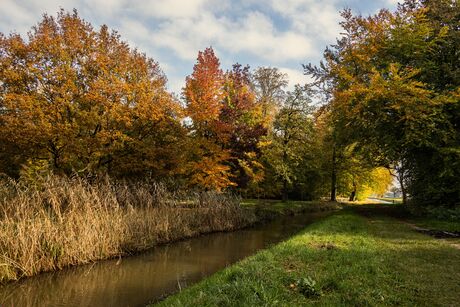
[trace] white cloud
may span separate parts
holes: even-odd
[[[152,34],[152,40],[157,46],[170,49],[172,51],[180,58],[186,60],[195,60],[198,50],[201,50],[217,41],[220,35],[225,35],[225,30],[216,18],[215,16],[208,12],[201,12],[199,15],[192,18],[187,18],[169,19],[160,23],[159,25]]]
[[[2,6],[0,13],[0,32],[7,33],[15,29],[23,35],[39,20],[44,12],[54,15],[61,7],[69,11],[76,7],[82,17],[93,24],[96,29],[103,23],[118,31],[123,39],[159,62],[167,74],[170,81],[170,87],[176,92],[180,91],[186,75],[190,73],[198,51],[212,45],[223,63],[230,64],[237,60],[243,63],[249,62],[252,66],[263,65],[290,67],[282,69],[289,74],[292,83],[304,83],[305,78],[299,64],[317,60],[326,45],[334,42],[340,31],[338,23],[340,21],[339,10],[347,3],[359,3],[363,7],[371,6],[370,1],[358,0],[196,0],[40,0],[1,0]],[[394,6],[398,0],[377,0],[383,5]]]
[[[404,0],[386,0],[389,5],[393,5],[394,6],[403,1]]]
[[[0,13],[0,25],[1,29],[9,29],[3,33],[7,34],[14,31],[24,35],[30,28],[32,24],[30,24],[33,19],[33,14],[26,8],[19,3],[13,0],[4,0],[1,4],[1,11],[4,13]]]
[[[312,46],[310,40],[306,37],[290,31],[281,32],[277,30],[271,20],[266,16],[259,12],[251,12],[242,19],[230,24],[226,26],[227,35],[220,39],[220,44],[227,50],[234,52],[247,52],[275,63],[282,63],[290,60],[303,58],[312,54]]]
[[[339,20],[340,22],[340,14],[337,8],[337,1],[333,0],[326,0],[322,1],[312,0],[286,0],[282,1],[272,0],[269,3],[274,11],[278,13],[291,23],[293,30],[299,33],[320,39],[322,41],[333,41],[340,31]]]
[[[65,9],[71,9],[70,7],[79,9],[82,8],[85,13],[90,15],[96,16],[100,19],[109,19],[115,16],[120,15],[126,9],[130,7],[132,3],[127,0],[88,0],[78,1],[66,0]],[[58,0],[57,0],[54,2],[63,2]],[[45,0],[49,2],[51,0]]]
[[[188,60],[195,59],[197,51],[211,45],[223,50],[228,53],[248,53],[276,63],[280,63],[295,59],[304,58],[312,54],[312,44],[307,37],[288,31],[282,32],[277,30],[272,21],[266,16],[259,12],[250,12],[234,20],[227,17],[218,17],[211,13],[205,11],[191,18],[170,19],[161,23],[157,31],[153,34],[156,44],[170,49],[183,59]]]
[[[185,85],[185,76],[184,78],[178,77],[168,77],[168,79],[167,86],[169,91],[173,92],[180,97],[182,93],[182,89]]]
[[[300,69],[293,69],[284,67],[280,67],[282,68],[279,68],[281,72],[286,74],[288,75],[289,83],[289,88],[291,91],[294,87],[294,85],[298,84],[303,85],[312,81],[312,77],[304,75],[303,71],[299,68]]]
[[[204,5],[208,0],[185,0],[187,1],[179,0],[154,0],[152,1],[135,1],[131,8],[136,11],[143,15],[160,18],[191,18],[199,14],[203,10],[205,9]]]
[[[118,30],[123,37],[129,38],[130,42],[134,44],[144,43],[149,41],[149,37],[152,33],[143,23],[137,20],[129,19],[125,18],[120,21],[120,26]]]

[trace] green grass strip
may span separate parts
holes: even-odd
[[[460,250],[442,240],[438,240],[416,232],[408,225],[391,218],[380,216],[364,217],[356,214],[351,210],[344,210],[324,220],[317,222],[287,241],[274,246],[242,261],[159,303],[159,306],[307,306],[311,305],[326,306],[377,306],[381,305],[428,306],[456,306],[460,301]]]

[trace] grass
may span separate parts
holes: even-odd
[[[426,218],[415,218],[408,220],[412,223],[422,228],[426,228],[432,230],[442,231],[455,232],[460,232],[460,222],[452,221],[439,220]]]
[[[131,183],[127,182],[115,182],[105,178],[92,182],[76,178],[47,177],[33,186],[7,179],[0,180],[0,282],[31,276],[44,271],[56,270],[71,265],[81,264],[128,254],[148,249],[155,245],[197,235],[208,232],[230,230],[247,226],[256,220],[255,214],[239,207],[239,199],[227,195],[212,193],[193,193],[169,192],[162,186],[154,183],[144,182]]]
[[[159,306],[306,306],[310,305],[329,306],[367,306],[390,305],[423,306],[457,306],[460,299],[460,251],[445,240],[438,240],[415,231],[407,224],[384,214],[375,206],[350,206],[328,218],[312,225],[299,234],[284,242],[250,257],[159,303]]]
[[[409,208],[401,203],[391,204],[379,204],[375,205],[365,204],[343,203],[342,206],[350,206],[354,211],[358,211],[367,216],[371,215],[386,216],[390,216],[405,221],[418,227],[436,231],[441,231],[460,232],[460,221],[456,220],[442,219],[432,218],[424,216],[415,216],[411,214]]]
[[[278,200],[250,199],[245,199],[241,202],[241,206],[246,209],[253,210],[257,212],[264,212],[271,213],[275,216],[284,215],[289,215],[296,214],[302,212],[316,212],[321,211],[336,210],[340,208],[339,204],[335,202],[315,201],[291,201],[293,200],[285,201]]]

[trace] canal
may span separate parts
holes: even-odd
[[[188,286],[258,251],[290,237],[314,221],[330,213],[310,213],[294,216],[286,216],[270,222],[250,228],[231,232],[209,234],[156,247],[139,255],[99,262],[87,265],[73,267],[55,272],[45,273],[16,282],[7,284],[0,288],[0,306],[48,306],[113,306],[144,306],[150,302],[155,302]]]

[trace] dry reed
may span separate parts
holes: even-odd
[[[113,181],[108,178],[103,178],[92,182],[79,178],[66,178],[50,176],[34,185],[26,184],[5,178],[0,181],[0,282],[33,275],[45,271],[60,269],[66,266],[80,264],[145,250],[159,244],[208,232],[236,229],[254,222],[255,218],[251,213],[240,208],[238,199],[232,196],[210,192],[200,193],[169,192],[161,184],[142,182]]]

